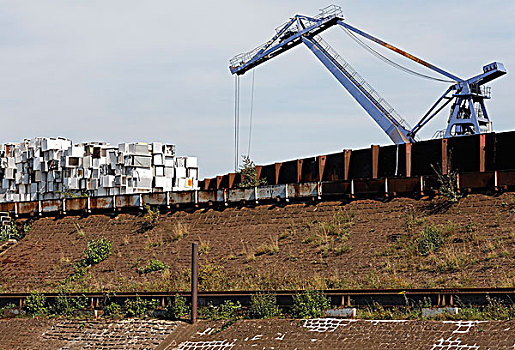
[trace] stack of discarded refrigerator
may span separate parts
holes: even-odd
[[[39,137],[18,143],[0,144],[0,201],[24,201],[63,198],[81,195],[96,196],[156,192],[193,190],[198,188],[198,166],[196,157],[175,157],[175,145],[159,143],[122,143],[117,147],[101,142],[73,144],[71,140],[63,138],[49,138]]]

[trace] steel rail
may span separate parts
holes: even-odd
[[[422,302],[429,303],[433,306],[477,305],[487,305],[491,297],[515,304],[515,287],[513,288],[430,288],[402,289],[355,289],[327,290],[321,291],[330,298],[333,305],[364,307],[376,303],[386,306],[404,306],[408,303],[416,305]],[[198,298],[199,306],[205,306],[210,304],[218,305],[227,300],[238,301],[245,306],[250,304],[252,297],[257,294],[264,293],[275,295],[280,306],[287,307],[293,305],[293,297],[304,291],[298,290],[270,291],[253,291],[198,291]],[[139,298],[144,299],[157,299],[161,301],[161,305],[165,307],[166,299],[178,295],[191,300],[191,291],[163,291],[161,292],[105,292],[69,293],[64,295],[72,298],[86,296],[91,302],[91,308],[98,308],[104,300],[121,301]],[[0,293],[0,306],[13,303],[21,308],[25,303],[30,293]],[[56,293],[43,293],[50,304],[62,294]]]

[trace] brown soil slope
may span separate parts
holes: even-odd
[[[167,290],[188,289],[189,267],[192,241],[199,241],[201,255],[200,290],[247,289],[351,288],[494,286],[515,286],[515,196],[509,193],[498,196],[470,195],[453,204],[439,199],[428,200],[396,199],[386,202],[362,200],[349,203],[327,202],[316,204],[263,205],[252,208],[203,209],[161,214],[159,224],[151,229],[146,229],[143,215],[121,214],[117,216],[93,215],[87,217],[43,218],[32,221],[32,230],[19,242],[0,254],[0,292],[39,290],[52,291],[74,272],[74,266],[83,256],[88,240],[102,236],[113,242],[112,255],[106,260],[91,267],[85,275],[66,284],[75,291],[124,290]],[[166,270],[140,274],[137,269],[145,266],[154,258],[170,266]],[[437,243],[439,247],[434,249],[427,241]]]

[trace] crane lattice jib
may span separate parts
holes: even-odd
[[[396,144],[415,141],[416,133],[453,100],[445,137],[482,133],[491,130],[491,124],[484,103],[484,99],[490,99],[489,88],[485,88],[483,85],[505,74],[506,70],[502,63],[494,62],[483,67],[483,73],[466,80],[459,77],[344,22],[341,6],[331,5],[321,10],[316,17],[296,15],[276,29],[276,33],[269,41],[249,52],[238,55],[229,61],[231,74],[241,75],[253,68],[298,45],[304,43],[367,112]],[[421,119],[412,130],[406,121],[339,55],[324,41],[317,35],[335,25],[339,25],[350,33],[357,34],[413,61],[447,78],[447,80],[432,78],[441,81],[448,81],[453,83]]]

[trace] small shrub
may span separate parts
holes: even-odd
[[[430,302],[425,304],[426,305],[422,304],[418,306],[413,306],[409,305],[400,307],[394,307],[388,308],[375,302],[373,304],[365,309],[360,309],[357,316],[361,319],[388,320],[396,320],[417,319],[421,319],[421,311],[422,307],[426,306],[430,306]]]
[[[457,202],[462,196],[458,193],[458,189],[457,172],[455,171],[450,171],[450,165],[451,161],[449,158],[449,168],[447,174],[443,174],[443,171],[431,164],[431,166],[437,175],[438,179],[439,186],[437,190],[439,194],[446,198],[451,202]]]
[[[427,255],[437,250],[441,247],[445,240],[444,234],[442,231],[442,229],[435,225],[431,225],[425,227],[422,231],[418,240],[418,250],[421,255]]]
[[[16,305],[12,303],[9,303],[0,308],[0,319],[4,317],[8,311],[9,310],[13,310],[17,309],[17,307]]]
[[[318,291],[309,291],[309,290],[299,294],[293,296],[292,316],[296,318],[314,318],[321,317],[324,311],[330,307],[330,300],[322,292]]]
[[[156,308],[158,303],[156,300],[143,300],[139,297],[135,298],[137,299],[131,300],[129,299],[125,301],[125,315],[128,317],[141,317],[145,316],[147,312]]]
[[[216,306],[210,305],[201,309],[202,316],[208,319],[213,320],[231,320],[236,318],[236,314],[241,308],[241,304],[238,302],[235,303],[227,299],[222,305]]]
[[[198,251],[200,255],[207,255],[211,249],[209,245],[209,241],[206,242],[200,239],[199,238],[199,242]]]
[[[82,262],[83,262],[83,266],[88,266],[100,263],[102,261],[108,258],[111,254],[112,242],[107,240],[104,236],[101,238],[92,240],[87,242],[87,247],[84,251],[84,255],[85,257]]]
[[[141,274],[149,273],[150,272],[164,270],[169,268],[169,265],[166,264],[157,259],[153,259],[149,261],[149,262],[146,266],[138,268],[138,273]]]
[[[264,185],[268,185],[266,179],[258,179],[257,176],[256,166],[249,156],[243,156],[243,166],[240,170],[241,178],[243,179],[239,186],[244,188],[253,187]]]
[[[74,315],[78,311],[86,309],[88,305],[88,299],[84,295],[76,297],[71,297],[64,293],[60,293],[56,298],[53,306],[52,307],[52,312],[57,315],[66,316],[70,316]]]
[[[175,295],[173,299],[169,304],[166,310],[166,314],[169,319],[176,320],[186,317],[190,315],[190,307],[188,306],[185,298],[179,295]]]
[[[257,248],[253,255],[257,256],[267,254],[274,254],[279,252],[279,246],[278,239],[276,238],[270,237],[270,242],[268,243],[263,244]]]
[[[507,303],[502,301],[495,298],[491,298],[487,296],[488,305],[481,307],[468,307],[462,304],[463,303],[458,303],[461,308],[459,314],[455,315],[448,315],[446,319],[467,320],[515,320],[515,304],[511,303]]]
[[[333,248],[334,254],[338,256],[349,252],[352,251],[352,247],[347,244],[344,244]]]
[[[160,216],[160,212],[158,208],[153,209],[150,205],[146,204],[144,207],[146,214],[145,213],[144,218],[145,223],[144,225],[146,229],[150,229],[158,225]]]
[[[271,294],[262,294],[258,294],[252,295],[250,308],[249,310],[249,314],[251,318],[263,319],[272,318],[280,315],[280,310],[277,304],[276,296]]]
[[[404,215],[405,224],[405,228],[406,232],[411,233],[412,233],[415,228],[421,225],[425,222],[425,218],[418,218],[416,214],[415,208],[411,205],[410,205],[406,207],[406,209]]]
[[[114,317],[121,315],[122,311],[122,309],[120,305],[114,302],[109,304],[103,308],[104,314],[105,316],[109,316]]]
[[[26,307],[27,313],[28,313],[34,316],[39,316],[47,314],[47,309],[45,306],[46,302],[46,298],[44,295],[37,292],[31,292],[29,296],[27,297],[26,302]]]
[[[187,233],[188,235],[188,227],[185,225],[179,222],[178,222],[174,224],[172,228],[171,239],[173,241],[178,241],[183,238]]]
[[[21,230],[17,227],[15,222],[14,221],[10,221],[9,223],[0,230],[0,241],[6,241],[10,239],[12,239],[18,241],[22,239],[31,229],[31,225],[27,223],[23,225]]]
[[[199,265],[199,277],[198,275],[199,289],[204,291],[217,290],[224,290],[229,288],[230,279],[225,275],[223,266],[218,265],[209,263]]]

